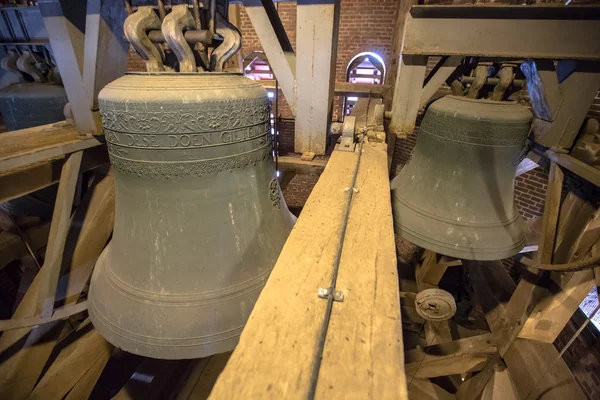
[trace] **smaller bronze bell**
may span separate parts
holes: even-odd
[[[528,109],[514,102],[469,99],[464,97],[446,96],[433,103],[426,112],[411,160],[391,183],[395,230],[400,236],[421,247],[452,257],[475,260],[497,260],[515,255],[523,248],[525,241],[525,231],[524,224],[514,204],[514,180],[519,157],[528,135],[532,117]]]

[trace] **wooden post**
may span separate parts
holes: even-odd
[[[102,134],[97,105],[97,95],[101,88],[124,73],[127,62],[128,46],[123,38],[122,29],[125,13],[122,1],[116,0],[90,0],[86,2],[78,1],[40,0],[39,7],[50,41],[55,59],[65,88],[76,125],[80,132]]]
[[[423,86],[427,64],[428,56],[412,55],[401,55],[394,90],[394,95],[392,103],[392,116],[390,126],[390,131],[398,137],[402,137],[406,134],[412,133],[415,127],[417,116],[421,101]]]
[[[284,29],[273,6],[268,11],[260,0],[244,0],[245,11],[250,19],[267,57],[270,65],[277,79],[292,113],[296,116],[296,57],[294,54]],[[272,25],[271,20],[275,21],[277,26]],[[272,0],[268,0],[272,4]]]
[[[36,310],[36,314],[43,318],[47,318],[51,317],[53,311],[58,280],[61,270],[64,248],[69,230],[71,218],[71,211],[83,152],[80,151],[69,156],[68,160],[63,164],[53,215],[43,268],[39,273],[44,275],[43,284],[39,289]]]
[[[299,153],[312,152],[316,154],[325,154],[327,145],[328,129],[330,123],[333,101],[339,17],[340,0],[325,0],[321,1],[305,0],[299,0],[297,8],[297,53],[299,62],[296,67],[296,107],[297,111],[295,123],[295,151]]]

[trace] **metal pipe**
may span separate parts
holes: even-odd
[[[218,0],[209,0],[210,2],[210,11],[209,30],[212,35],[216,34],[215,33],[216,17],[216,1]]]
[[[184,37],[186,41],[190,44],[201,43],[205,45],[209,45],[213,42],[210,39],[211,35],[209,31],[205,30],[189,30],[184,32]],[[161,30],[150,30],[147,35],[151,42],[156,43],[165,43],[166,41],[163,34]]]
[[[198,0],[194,0],[192,1],[193,9],[193,15],[195,22],[196,28],[197,30],[201,30],[201,26],[200,11],[199,2]]]
[[[157,0],[158,10],[161,21],[164,20],[165,16],[166,16],[166,12],[163,0]]]
[[[485,85],[491,85],[495,86],[499,84],[500,83],[500,79],[495,77],[488,77],[485,83]],[[522,79],[517,79],[513,80],[512,86],[517,87],[524,87],[526,84],[526,80]],[[465,76],[463,76],[460,81],[461,83],[466,84],[471,84],[475,81],[475,77]]]

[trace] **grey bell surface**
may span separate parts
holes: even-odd
[[[89,296],[91,320],[96,328],[112,344],[129,352],[155,358],[176,359],[204,357],[233,349],[294,223],[294,218],[287,208],[277,181],[272,158],[269,103],[265,90],[258,84],[238,74],[214,73],[142,73],[126,75],[107,85],[98,96],[116,187],[116,216],[112,240],[98,260],[92,278]]]
[[[524,223],[514,205],[514,181],[517,164],[529,132],[532,116],[528,109],[514,102],[470,99],[465,97],[446,96],[436,101],[427,109],[411,160],[392,182],[392,203],[396,233],[418,246],[452,257],[475,260],[497,260],[517,254],[525,245],[525,230]]]

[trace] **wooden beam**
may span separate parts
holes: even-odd
[[[3,133],[0,137],[0,176],[15,173],[15,170],[38,163],[47,162],[74,152],[101,145],[101,142],[89,135],[81,135],[75,126],[64,122],[60,122],[26,129]]]
[[[567,154],[557,153],[551,150],[547,150],[545,155],[560,166],[567,169],[586,180],[597,186],[600,186],[600,170],[585,163]]]
[[[29,254],[26,246],[22,239],[17,234],[3,230],[0,234],[0,269],[2,269],[11,262]],[[27,229],[22,233],[27,242],[35,252],[46,245],[50,229],[50,223],[44,223]]]
[[[402,137],[406,134],[411,134],[415,128],[416,120],[420,104],[428,56],[423,56],[407,55],[403,54],[400,58],[400,62],[394,89],[394,97],[392,103],[392,116],[390,126],[390,131],[398,137]]]
[[[544,341],[548,343],[553,343],[594,286],[595,282],[592,269],[576,272],[566,273],[554,272],[550,274],[549,281],[550,285],[546,284],[549,288],[542,297],[519,333],[519,337]],[[591,256],[592,246],[600,240],[600,213],[594,205],[580,198],[573,193],[569,193],[563,204],[558,225],[558,235],[555,247],[554,263],[564,263],[573,262]]]
[[[71,390],[98,361],[103,360],[104,365],[107,362],[113,348],[89,323],[83,329],[79,329],[71,334],[75,338],[67,338],[72,341],[63,349],[52,363],[32,392],[27,398],[32,400],[61,399]]]
[[[422,400],[455,400],[456,396],[450,393],[441,387],[434,383],[429,380],[424,380],[416,379],[412,381],[412,382],[408,390],[408,395],[409,399]]]
[[[309,0],[298,0],[297,5],[297,34],[296,45],[299,62],[296,66],[296,103],[295,138],[294,151],[298,153],[313,152],[317,154],[326,154],[328,129],[331,119],[335,76],[340,0],[324,0],[317,2]]]
[[[32,317],[18,319],[0,320],[0,332],[15,329],[31,327],[48,323],[64,319],[87,310],[88,305],[86,300],[84,302],[63,307],[56,309],[50,317],[44,318],[40,315]]]
[[[506,354],[504,358],[520,398],[525,399],[556,400],[573,399],[587,399],[568,367],[562,359],[553,344],[524,339],[517,339]]]
[[[83,82],[89,109],[95,114],[96,128],[95,132],[102,132],[97,96],[101,89],[109,83],[122,76],[127,68],[129,45],[124,39],[123,26],[127,14],[122,0],[87,0],[87,8],[86,12],[83,75]]]
[[[411,350],[405,353],[406,366],[405,367],[407,380],[416,379],[420,379],[481,371],[493,356],[497,355],[497,350],[491,334],[486,334],[465,339],[461,339],[451,342]]]
[[[320,175],[324,170],[328,162],[328,159],[318,159],[316,158],[311,161],[307,161],[303,160],[299,157],[287,156],[278,156],[278,165],[280,170],[285,171],[295,171],[302,174],[316,174]]]
[[[85,32],[86,2],[69,2],[68,7],[63,7],[60,0],[45,0],[37,2],[47,31],[56,63],[60,72],[77,128],[82,132],[89,133],[94,132],[96,126],[89,104],[82,76],[84,68],[84,52]]]
[[[278,81],[284,96],[293,115],[296,115],[296,57],[291,49],[284,49],[278,37],[278,33],[285,35],[285,30],[277,32],[268,15],[267,11],[260,0],[243,0],[245,10],[253,26],[268,59],[270,65]],[[281,24],[276,13],[270,17],[275,19],[277,23]],[[308,60],[303,60],[303,62],[308,62]]]
[[[68,254],[74,248],[69,264],[70,271],[66,288],[61,290],[65,299],[64,305],[73,304],[79,300],[81,288],[75,293],[69,289],[73,286],[80,285],[78,271],[87,271],[87,276],[111,234],[114,223],[114,178],[107,177],[91,188],[76,211],[73,220],[72,229],[67,242]],[[56,343],[64,325],[63,320],[31,328],[24,328],[4,332],[0,339],[0,352],[2,359],[0,366],[0,398],[23,399],[30,393],[38,379]],[[12,317],[23,318],[35,315],[37,293],[43,282],[43,275],[38,273]]]
[[[329,396],[343,398],[351,395],[360,398],[407,398],[405,379],[401,327],[395,245],[387,169],[387,151],[385,143],[366,143],[363,147],[363,152],[357,177],[357,193],[350,212],[339,269],[336,288],[346,294],[344,301],[335,305],[332,312],[319,375],[316,397],[323,398]]]
[[[456,394],[457,400],[477,400],[481,399],[481,395],[489,382],[497,371],[505,368],[505,367],[499,355],[489,361],[482,371],[475,375],[465,380],[459,387]]]
[[[539,271],[529,268],[520,281],[508,304],[502,319],[506,325],[506,329],[498,331],[497,338],[500,356],[504,356],[517,337],[536,304],[544,294],[544,289],[539,285],[550,275],[543,271]],[[554,161],[551,166],[544,210],[539,248],[536,254],[536,260],[541,263],[551,263],[553,254],[556,235],[564,174]]]
[[[254,308],[237,346],[211,394],[211,399],[248,398],[304,398],[309,394],[311,370],[321,357],[316,351],[327,303],[317,295],[318,288],[329,286],[342,230],[347,189],[352,186],[352,177],[357,165],[358,153],[334,151],[324,171],[312,192],[282,251],[274,269]],[[345,293],[344,302],[334,302],[315,392],[342,398],[357,393],[365,394],[359,397],[376,398],[387,397],[406,398],[403,369],[401,327],[389,191],[385,145],[365,143],[356,181],[358,190],[352,202],[340,261],[337,288]]]
[[[445,83],[445,82],[461,63],[463,58],[458,56],[450,56],[445,59],[440,67],[433,76],[422,89],[420,103],[420,108],[424,107],[439,89],[441,85]]]
[[[383,98],[386,93],[391,92],[392,88],[388,85],[369,84],[365,84],[345,82],[335,82],[334,94],[338,96],[369,97],[367,98]],[[275,80],[261,80],[256,82],[258,82],[266,89],[274,90],[276,87]]]
[[[194,400],[207,399],[209,396],[219,376],[225,367],[231,355],[231,352],[219,354],[206,358],[195,361],[190,374],[183,386],[179,391],[175,400]]]
[[[48,161],[44,161],[14,169],[0,173],[0,203],[14,199],[44,188],[49,186],[58,182],[60,177],[60,173],[65,161],[65,156],[59,156]],[[102,165],[109,163],[108,154],[104,145],[85,150],[81,164],[81,171],[84,172]]]
[[[47,318],[51,317],[54,306],[57,285],[61,270],[64,248],[69,230],[71,213],[76,186],[79,175],[79,170],[82,157],[82,152],[78,152],[71,155],[63,166],[56,199],[44,262],[43,269],[39,272],[42,274],[44,282],[39,290],[36,311],[42,318]]]
[[[397,2],[396,19],[394,30],[392,37],[392,52],[390,66],[385,78],[385,84],[393,88],[395,87],[399,67],[405,27],[406,18],[411,6],[419,4],[417,0],[400,0]],[[389,111],[391,107],[392,101],[394,94],[394,90],[387,92],[384,98],[384,103]]]

